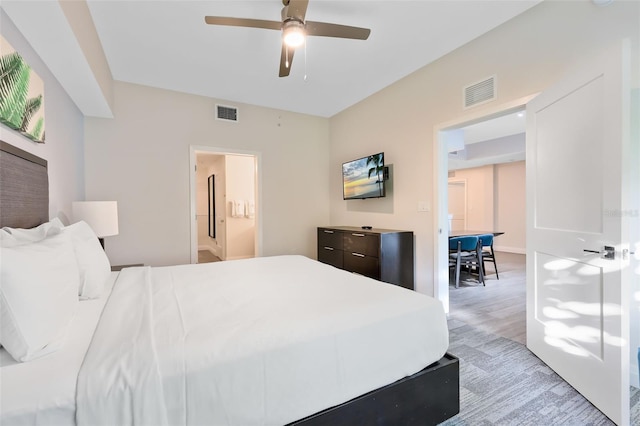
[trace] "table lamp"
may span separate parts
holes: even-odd
[[[104,237],[118,235],[119,231],[118,226],[117,201],[82,201],[82,202],[72,202],[72,215],[75,222],[82,220],[86,222],[92,229],[95,233],[104,249]]]

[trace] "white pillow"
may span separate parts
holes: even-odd
[[[70,235],[72,241],[79,270],[80,283],[78,293],[81,299],[91,299],[98,298],[102,295],[105,284],[111,274],[110,263],[96,235],[89,225],[85,221],[81,221],[64,228],[63,233]]]
[[[8,231],[4,229],[0,229],[0,247],[11,247],[17,245],[18,243],[15,237],[12,236]]]
[[[22,244],[12,247],[0,247],[0,342],[14,359],[22,362],[43,356],[62,347],[68,326],[75,314],[78,302],[79,272],[70,236],[63,232],[38,242]]]
[[[59,234],[64,227],[59,218],[55,218],[50,221],[33,228],[26,229],[5,227],[0,230],[0,245],[3,247],[10,247],[21,244],[40,241],[49,236]]]

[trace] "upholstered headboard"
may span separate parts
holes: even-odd
[[[31,228],[49,220],[49,201],[47,161],[41,158],[15,147],[0,140],[0,227],[6,226],[20,228]]]

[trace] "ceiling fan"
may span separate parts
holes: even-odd
[[[295,48],[303,44],[306,36],[320,36],[364,40],[369,37],[370,29],[322,22],[305,21],[305,16],[309,0],[282,0],[284,6],[281,13],[282,21],[273,21],[256,19],[213,16],[205,16],[205,22],[212,25],[235,26],[278,30],[282,31],[282,43],[279,76],[284,77],[289,75]]]

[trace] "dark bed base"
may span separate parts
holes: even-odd
[[[342,426],[365,425],[435,425],[459,413],[459,360],[454,356],[447,353],[438,361],[415,374],[336,406],[289,424],[288,426]]]

